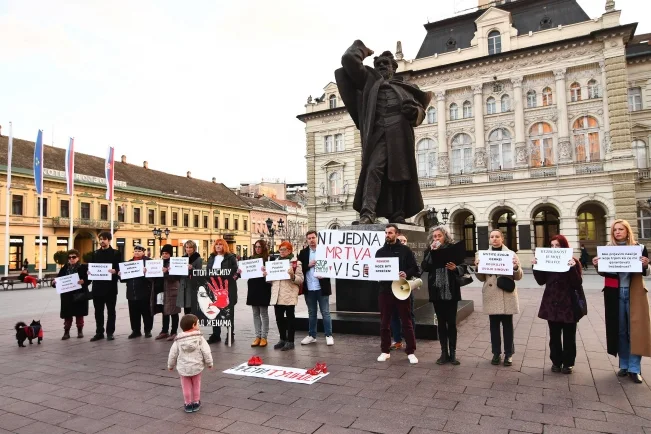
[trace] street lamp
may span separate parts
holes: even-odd
[[[276,233],[282,231],[284,227],[285,222],[282,219],[282,218],[277,221],[277,225],[278,229],[277,229],[273,227],[274,221],[270,218],[269,218],[265,221],[268,231],[268,233],[271,239],[271,254],[273,254],[275,245],[274,241],[274,237]]]
[[[443,208],[445,209],[442,212],[442,217],[444,224],[447,224],[449,216],[449,210],[448,212],[447,208]]]
[[[162,228],[157,228],[155,227],[152,231],[153,236],[157,239],[159,240],[159,244],[162,248],[162,241],[163,239],[167,240],[169,236],[170,232],[171,231],[167,228],[166,227],[163,231]]]

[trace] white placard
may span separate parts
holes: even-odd
[[[288,271],[291,265],[289,260],[285,259],[286,260],[267,261],[265,265],[266,271],[267,272],[266,281],[270,281],[285,280],[290,279]]]
[[[162,259],[158,260],[145,260],[145,268],[146,270],[145,277],[151,278],[156,277],[164,277],[164,274],[162,270],[163,266],[163,260]]]
[[[223,371],[223,373],[235,375],[263,378],[274,380],[304,384],[312,384],[329,374],[327,373],[321,373],[317,375],[309,375],[305,369],[289,367],[284,367],[264,364],[259,366],[249,366],[246,362],[232,368]]]
[[[385,281],[394,281],[399,280],[399,258],[395,257],[388,257],[386,258],[375,258],[374,262],[370,266],[368,275],[370,280]]]
[[[370,269],[374,263],[376,253],[385,243],[385,234],[381,231],[357,231],[335,230],[323,230],[318,232],[318,242],[316,251],[314,272],[316,277],[327,277],[360,280],[369,280]]]
[[[89,280],[96,281],[108,281],[112,280],[112,275],[109,271],[113,265],[110,263],[88,263],[88,270]]]
[[[171,257],[169,264],[169,275],[188,276],[189,271],[188,267],[189,263],[189,257],[185,256],[186,257]]]
[[[83,287],[78,283],[80,279],[78,273],[74,273],[66,276],[58,277],[55,280],[57,293],[60,294],[73,291]]]
[[[573,257],[573,248],[535,248],[535,257],[537,262],[533,267],[534,270],[553,272],[567,272],[570,268],[568,263]]]
[[[478,254],[479,264],[477,272],[482,274],[505,275],[513,275],[513,251],[502,251],[488,250],[486,251],[479,251]]]
[[[244,260],[238,262],[238,267],[241,271],[241,279],[247,279],[258,278],[263,277],[262,266],[263,268],[263,261],[261,257],[256,259]]]
[[[120,272],[120,280],[126,280],[144,276],[144,272],[143,267],[144,267],[143,260],[137,260],[133,261],[123,262],[119,264]]]
[[[642,264],[640,259],[642,255],[642,246],[638,245],[630,246],[597,246],[598,266],[599,272],[642,272]]]

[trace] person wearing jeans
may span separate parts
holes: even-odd
[[[268,308],[270,303],[271,293],[271,283],[266,281],[263,276],[258,278],[252,278],[247,280],[247,297],[246,304],[251,306],[252,310],[255,333],[255,337],[251,345],[253,347],[266,347],[269,327],[269,321]],[[254,254],[248,259],[261,259],[263,264],[268,261],[269,257],[268,247],[264,240],[257,240],[254,245]],[[241,274],[241,270],[238,270],[238,274]]]
[[[309,328],[308,335],[301,342],[302,345],[307,345],[316,342],[318,318],[317,317],[317,309],[321,310],[321,314],[323,321],[323,325],[327,346],[334,345],[334,340],[332,334],[332,323],[329,308],[329,297],[331,294],[331,283],[329,278],[323,278],[315,276],[315,272],[317,240],[317,235],[316,231],[310,230],[306,235],[308,246],[299,253],[298,259],[301,263],[305,276],[304,289],[305,300],[308,308],[309,322]]]

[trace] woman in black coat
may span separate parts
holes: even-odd
[[[231,309],[231,333],[230,337],[231,343],[234,341],[234,308],[238,300],[237,289],[238,269],[237,260],[235,254],[230,253],[228,245],[226,241],[222,239],[217,239],[213,246],[213,252],[208,259],[206,271],[224,269],[230,270],[230,275],[221,277],[228,281],[229,306]],[[212,335],[208,338],[208,343],[215,343],[221,341],[221,326],[214,326]],[[226,337],[226,343],[228,344],[230,338]]]
[[[83,338],[84,317],[88,315],[89,290],[88,287],[88,270],[87,265],[80,263],[80,254],[78,250],[73,249],[68,251],[68,263],[61,268],[58,274],[58,278],[76,273],[79,275],[79,283],[83,288],[60,294],[61,305],[60,312],[60,318],[64,320],[64,334],[61,340],[66,340],[70,338],[69,332],[72,325],[73,318],[75,316],[78,333],[77,338]],[[52,284],[56,288],[56,279]]]
[[[269,323],[268,308],[270,303],[271,293],[271,283],[266,281],[265,277],[248,279],[247,286],[248,287],[246,304],[252,307],[255,332],[256,337],[250,346],[254,347],[259,346],[263,347],[267,346],[267,339],[269,327]],[[263,265],[269,258],[267,243],[263,240],[258,240],[254,245],[254,254],[249,259],[263,259]],[[240,269],[237,274],[241,273]]]

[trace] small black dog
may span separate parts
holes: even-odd
[[[43,339],[43,330],[40,323],[40,320],[38,321],[33,320],[31,324],[28,326],[23,322],[19,322],[15,325],[16,335],[17,342],[19,347],[25,347],[24,342],[27,338],[31,346],[33,339],[37,339],[37,343],[40,344]]]

